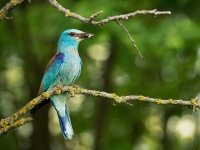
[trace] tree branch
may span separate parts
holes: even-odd
[[[139,10],[131,13],[114,16],[108,17],[99,21],[94,21],[94,19],[102,13],[104,12],[102,11],[100,11],[94,14],[93,14],[88,18],[86,18],[80,15],[70,11],[70,10],[65,8],[61,5],[55,0],[49,0],[50,4],[55,8],[56,8],[63,13],[64,13],[65,17],[69,17],[82,21],[84,23],[85,23],[97,26],[102,26],[107,23],[111,21],[115,21],[118,25],[122,27],[128,35],[130,39],[140,56],[143,57],[134,41],[131,37],[128,31],[122,24],[117,21],[122,20],[127,20],[136,16],[137,15],[141,14],[143,15],[147,14],[151,14],[155,16],[160,15],[167,14],[171,14],[171,12],[169,11],[157,11],[157,9],[151,10]]]
[[[125,25],[123,25],[119,22],[116,20],[116,22],[119,26],[123,28],[129,37],[132,43],[136,49],[140,56],[141,57],[143,57],[136,44],[135,43],[135,42],[132,38],[129,32],[124,26]]]
[[[151,10],[139,10],[131,13],[125,14],[114,16],[108,17],[99,21],[94,21],[95,18],[100,15],[103,11],[100,11],[96,13],[91,15],[91,17],[87,18],[84,17],[80,15],[70,11],[70,10],[65,8],[61,5],[55,0],[49,0],[50,4],[55,8],[56,8],[60,11],[66,16],[64,17],[70,17],[81,21],[85,23],[97,26],[102,26],[107,23],[111,21],[125,20],[129,20],[127,19],[132,18],[139,14],[145,15],[146,14],[151,14],[155,16],[160,15],[167,14],[171,14],[171,12],[169,11],[157,11],[157,9]]]
[[[80,88],[79,87],[69,86],[67,86],[63,87],[59,86],[54,87],[54,88],[43,93],[39,96],[35,98],[28,103],[22,108],[11,116],[1,120],[0,123],[0,136],[1,136],[12,130],[29,122],[33,120],[33,118],[32,117],[22,118],[21,117],[25,115],[39,104],[48,99],[51,95],[60,94],[64,92],[68,92],[72,95],[78,94],[82,94],[107,98],[113,100],[117,103],[126,103],[129,101],[136,101],[147,102],[151,103],[167,105],[168,104],[184,106],[187,106],[193,109],[193,111],[197,111],[200,107],[200,106],[197,102],[198,98],[194,98],[188,101],[186,100],[174,100],[170,99],[168,100],[164,100],[157,98],[153,98],[147,97],[140,95],[120,96],[119,96],[114,93],[109,93],[101,91],[92,90]]]
[[[27,123],[33,120],[33,118],[32,117],[28,117],[26,118],[22,118],[13,123],[11,121],[8,126],[7,123],[9,123],[4,121],[6,120],[3,119],[1,120],[0,125],[0,136],[4,135],[5,134],[14,129],[26,124]]]
[[[4,6],[0,11],[0,21],[4,19],[11,19],[11,17],[6,17],[7,14],[9,10],[10,10],[16,6],[17,5],[23,2],[25,0],[12,0]]]
[[[122,24],[117,21],[122,20],[127,20],[136,16],[137,15],[141,14],[143,15],[147,14],[151,14],[155,16],[160,15],[167,14],[171,14],[171,12],[169,11],[157,11],[157,9],[151,10],[139,10],[131,13],[108,17],[103,19],[99,21],[94,21],[94,19],[100,15],[104,11],[100,11],[93,14],[88,18],[86,18],[80,15],[70,11],[70,10],[65,8],[55,0],[49,0],[50,4],[55,8],[56,8],[63,13],[64,13],[65,17],[70,17],[81,21],[84,23],[90,24],[96,26],[102,26],[107,23],[111,21],[114,21],[125,30],[134,46],[138,52],[141,57],[143,57],[134,41],[131,37],[128,31]],[[19,4],[25,0],[12,0],[4,6],[0,11],[0,20],[7,19],[9,19],[6,15],[10,9],[11,9],[18,4]],[[30,3],[30,0],[29,1]]]
[[[127,20],[131,17],[134,17],[139,14],[153,14],[154,16],[166,14],[171,14],[171,12],[169,11],[157,11],[157,9],[151,10],[139,10],[131,13],[125,14],[109,17],[106,18],[99,21],[94,21],[95,18],[100,15],[103,11],[100,11],[94,14],[93,14],[88,18],[83,17],[80,15],[70,11],[70,10],[65,8],[61,5],[55,0],[49,0],[50,4],[54,7],[58,9],[60,11],[65,14],[66,17],[70,17],[81,21],[85,23],[97,26],[102,26],[106,23],[111,22],[109,21]],[[6,17],[7,13],[13,8],[17,5],[22,3],[25,0],[12,0],[4,6],[0,11],[0,20],[6,19],[10,19],[10,17]],[[29,1],[30,3],[30,0]]]

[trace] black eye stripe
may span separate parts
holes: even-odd
[[[77,35],[73,32],[70,32],[69,34],[70,36],[74,36]]]

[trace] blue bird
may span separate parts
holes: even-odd
[[[77,78],[79,78],[81,71],[82,62],[78,52],[78,46],[80,41],[86,38],[89,38],[94,36],[93,34],[74,29],[71,29],[64,31],[61,35],[58,42],[58,46],[56,55],[51,59],[47,66],[40,86],[39,95],[43,92],[53,88],[53,87],[57,85],[68,86],[74,83]],[[66,102],[66,93],[61,93],[63,94],[50,96],[50,100],[54,107],[57,112],[59,120],[62,133],[65,139],[72,139],[74,135],[74,134],[70,119],[67,109]]]

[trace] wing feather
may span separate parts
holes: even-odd
[[[57,53],[49,62],[45,70],[45,73],[43,77],[42,81],[40,85],[40,88],[38,94],[39,95],[43,92],[47,90],[52,83],[54,81],[58,74],[61,66],[64,60],[64,54],[62,53]]]

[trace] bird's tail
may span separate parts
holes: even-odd
[[[73,129],[71,123],[69,115],[67,111],[66,106],[65,107],[65,116],[61,117],[58,112],[58,116],[59,120],[62,133],[65,139],[73,139],[74,135]]]
[[[62,94],[58,95],[54,96],[54,95],[50,97],[52,103],[57,112],[59,120],[62,133],[65,139],[72,139],[74,136],[74,134],[70,119],[67,109],[66,102],[66,96],[65,94]]]

